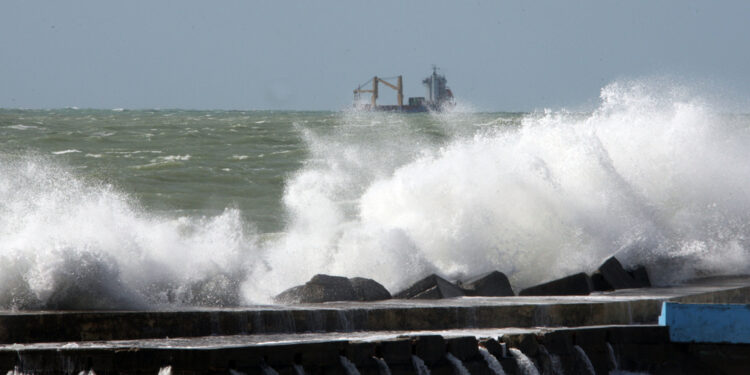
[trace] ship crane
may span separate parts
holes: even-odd
[[[375,76],[371,79],[357,87],[354,91],[355,100],[359,99],[361,93],[372,93],[371,100],[371,105],[373,109],[377,106],[376,102],[379,94],[379,82],[397,91],[397,97],[398,107],[403,107],[403,91],[402,76],[400,76],[382,78]],[[393,84],[387,81],[393,79],[397,79],[396,84]],[[362,88],[367,86],[371,84],[371,89]]]
[[[447,82],[444,75],[438,74],[437,67],[433,65],[433,73],[422,81],[427,91],[426,97],[412,97],[408,98],[408,105],[404,105],[402,76],[388,77],[384,78],[376,76],[359,85],[354,91],[355,106],[357,109],[375,111],[387,111],[407,113],[424,112],[432,111],[439,112],[448,109],[453,108],[455,104],[452,92],[447,86]],[[381,83],[397,92],[397,105],[378,105],[377,100],[379,96],[379,85]],[[360,101],[362,93],[371,93],[370,104],[365,104]]]

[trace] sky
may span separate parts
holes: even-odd
[[[612,82],[647,77],[667,77],[720,91],[733,98],[750,98],[750,1],[629,0],[449,1],[436,0],[264,1],[237,0],[213,1],[3,0],[0,6],[0,108],[132,108],[341,110],[351,105],[353,89],[373,76],[403,76],[405,96],[425,96],[421,81],[436,64],[459,101],[480,111],[526,111],[544,108],[574,108],[596,100],[602,87]],[[381,89],[380,104],[395,104],[395,94]]]

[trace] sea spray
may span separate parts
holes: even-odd
[[[505,371],[499,361],[485,348],[479,346],[479,352],[487,363],[489,368],[497,375],[505,375]]]
[[[364,115],[343,117],[353,125],[334,135],[305,131],[311,157],[304,167],[287,180],[284,201],[290,219],[284,235],[267,245],[263,266],[253,272],[253,277],[265,283],[244,283],[247,298],[273,293],[306,280],[318,272],[379,279],[391,290],[398,290],[431,271],[454,278],[496,269],[507,273],[516,288],[572,273],[594,270],[602,260],[616,252],[626,266],[639,263],[665,270],[654,274],[655,283],[666,283],[702,274],[733,273],[748,270],[750,242],[750,189],[745,182],[750,180],[750,136],[747,119],[737,121],[714,112],[708,104],[639,82],[612,84],[603,89],[601,106],[589,114],[550,111],[525,115],[517,126],[476,127],[471,135],[450,135],[438,140],[423,140],[419,132],[409,133],[408,117],[392,117],[401,120],[400,141],[391,137],[392,124],[362,125]],[[415,145],[412,151],[402,149],[403,138]]]
[[[145,212],[128,196],[110,186],[88,180],[43,158],[5,158],[0,156],[0,195],[3,201],[0,205],[0,271],[0,306],[7,308],[87,309],[140,308],[165,304],[215,305],[239,305],[239,285],[245,274],[243,267],[253,249],[253,241],[245,235],[239,212],[230,208],[217,217],[173,217],[156,215]]]
[[[466,368],[461,361],[452,354],[450,353],[446,353],[446,358],[453,366],[457,374],[458,375],[470,375],[469,371]]]
[[[160,368],[158,372],[158,375],[172,375],[172,367],[170,366],[166,366],[161,368]]]
[[[509,352],[515,359],[520,371],[524,375],[539,375],[539,372],[535,365],[530,358],[529,358],[519,350],[515,348],[508,348]]]
[[[295,374],[298,375],[306,375],[304,368],[301,364],[294,364],[293,366]]]

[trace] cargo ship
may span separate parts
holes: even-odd
[[[408,97],[408,104],[404,105],[403,86],[403,81],[402,76],[390,77],[383,78],[375,76],[366,82],[358,86],[354,91],[354,107],[359,110],[399,112],[411,113],[426,112],[430,111],[439,112],[450,109],[455,106],[454,95],[447,85],[447,81],[444,75],[438,74],[437,67],[433,65],[431,75],[423,80],[422,82],[427,90],[425,97]],[[377,105],[380,84],[397,91],[397,105]],[[362,94],[371,94],[369,103],[363,101]]]

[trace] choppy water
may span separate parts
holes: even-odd
[[[144,307],[171,304],[229,305],[267,302],[269,297],[320,272],[376,278],[393,292],[431,271],[454,278],[495,269],[508,273],[516,288],[597,266],[603,258],[619,250],[625,263],[645,263],[656,269],[656,281],[667,282],[701,274],[747,272],[750,246],[750,116],[719,113],[709,104],[674,90],[637,83],[615,83],[603,89],[600,107],[590,113],[555,111],[527,114],[457,112],[439,115],[342,112],[285,112],[41,110],[0,110],[0,306],[21,308]]]

